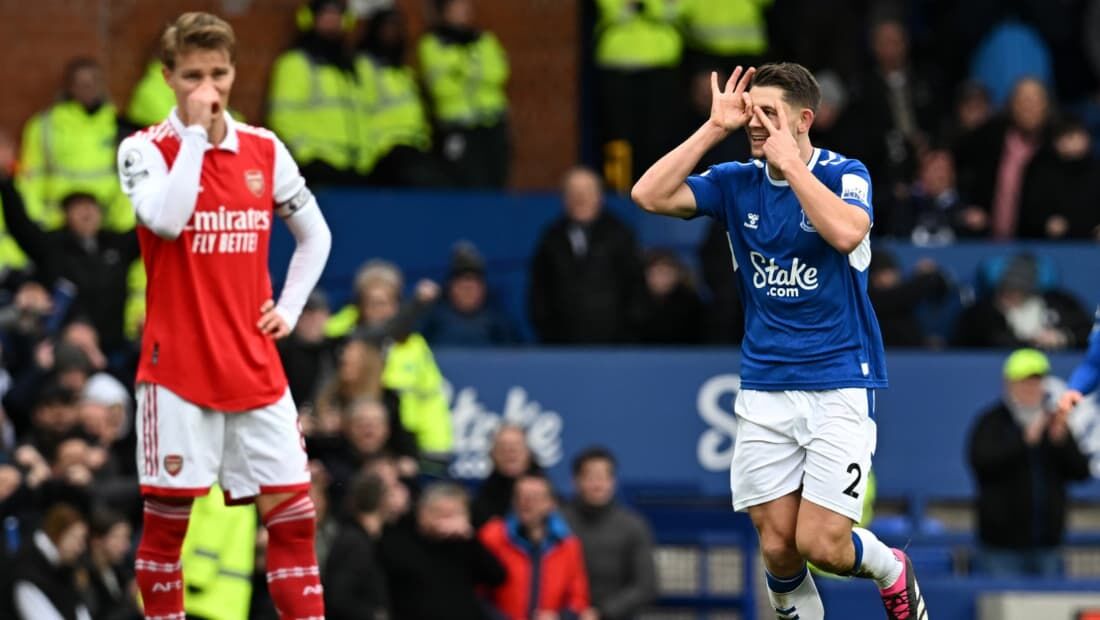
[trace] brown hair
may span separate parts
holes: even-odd
[[[359,398],[371,398],[381,400],[383,389],[381,378],[385,363],[381,349],[374,344],[361,339],[351,339],[345,344],[345,348],[360,348],[363,355],[362,363],[356,377],[349,381],[345,381],[338,370],[321,391],[317,400],[318,409],[334,409],[344,413]]]
[[[78,523],[86,523],[85,518],[76,508],[64,503],[60,503],[52,506],[46,513],[42,521],[41,529],[54,544],[58,543],[63,535],[69,528]]]
[[[801,64],[785,62],[766,64],[758,68],[752,78],[752,86],[772,86],[780,88],[784,91],[783,99],[788,103],[811,109],[816,113],[821,99],[820,87],[811,72]]]
[[[163,33],[161,41],[161,62],[170,70],[174,70],[176,60],[179,54],[195,49],[212,50],[223,50],[228,54],[231,64],[236,62],[236,39],[232,27],[224,20],[212,14],[203,12],[187,12],[179,16]]]

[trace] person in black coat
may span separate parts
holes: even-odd
[[[67,504],[54,504],[46,512],[41,526],[25,544],[15,559],[11,573],[0,593],[0,617],[18,620],[38,620],[42,618],[61,618],[65,620],[91,620],[92,616],[83,601],[83,592],[78,588],[75,568],[86,548],[88,527],[80,512]]]
[[[1066,524],[1067,498],[1066,488],[1070,482],[1084,480],[1090,476],[1089,463],[1068,427],[1065,417],[1044,408],[1044,379],[1049,371],[1049,362],[1043,354],[1034,349],[1022,349],[1011,354],[1004,365],[1005,391],[1003,399],[978,417],[970,433],[968,453],[978,492],[978,537],[982,547],[978,557],[978,566],[983,572],[996,576],[1040,575],[1057,576],[1061,571],[1061,561],[1056,548],[1062,543]]]
[[[1012,257],[1007,263],[992,293],[981,298],[963,311],[955,326],[954,345],[968,347],[999,347],[1003,348],[1028,346],[1048,350],[1082,348],[1086,345],[1093,320],[1081,302],[1068,292],[1057,289],[1040,290],[1037,258],[1025,252]]]
[[[85,565],[89,580],[89,594],[87,598],[92,615],[97,620],[139,620],[143,617],[137,605],[135,581],[130,558],[133,533],[129,522],[120,514],[108,511],[99,511],[92,514],[90,549]]]
[[[701,341],[703,333],[703,308],[701,299],[696,291],[687,266],[672,251],[654,250],[645,255],[645,275],[649,298],[646,318],[641,327],[641,342],[652,344],[696,344]]]
[[[415,515],[384,530],[378,551],[389,583],[390,601],[394,618],[425,620],[487,620],[491,617],[485,605],[477,596],[478,586],[498,586],[504,582],[506,575],[503,566],[478,540],[469,518],[467,496],[462,488],[450,483],[436,483],[423,491]]]
[[[868,294],[878,320],[884,343],[887,347],[919,347],[933,344],[926,335],[915,313],[917,307],[921,302],[941,299],[947,291],[947,282],[936,264],[929,259],[925,259],[918,263],[912,276],[905,279],[895,256],[887,251],[879,249],[874,252],[869,270]]]
[[[488,477],[482,482],[472,503],[471,516],[474,527],[478,529],[493,517],[502,517],[512,510],[515,481],[522,475],[541,472],[541,467],[535,462],[522,427],[512,424],[504,424],[496,432],[490,452],[490,457],[493,468]]]
[[[1059,124],[1052,133],[1053,141],[1048,156],[1038,157],[1026,175],[1022,192],[1019,234],[1020,238],[1045,239],[1079,239],[1100,240],[1100,161],[1092,153],[1092,139],[1086,127],[1077,120],[1066,120]]]
[[[312,409],[320,388],[322,379],[332,373],[336,363],[335,343],[324,335],[324,326],[330,315],[329,306],[323,290],[316,289],[309,296],[292,334],[276,343],[277,348],[287,376],[290,391],[294,401],[300,409]]]
[[[981,213],[967,214],[972,232],[984,232],[998,239],[1012,238],[1017,234],[1020,221],[1022,189],[1029,167],[1049,151],[1049,124],[1051,113],[1045,85],[1033,79],[1023,79],[1016,85],[1004,116],[996,117],[959,140],[955,147],[959,191],[964,204],[977,206]],[[998,203],[1005,212],[998,214]]]
[[[325,599],[326,617],[330,620],[386,620],[390,618],[388,594],[385,576],[379,563],[377,546],[386,518],[386,482],[377,474],[359,474],[350,484],[347,496],[349,512],[345,522],[340,528],[325,566]]]
[[[62,201],[65,218],[65,227],[55,231],[45,231],[28,216],[24,203],[11,178],[0,172],[0,200],[7,229],[37,269],[37,279],[49,286],[63,279],[75,286],[75,295],[68,313],[69,317],[86,316],[98,331],[103,349],[109,352],[119,351],[125,344],[124,327],[124,310],[128,292],[129,267],[141,255],[136,232],[115,233],[101,229],[102,208],[92,195],[80,193],[69,194]]]
[[[633,233],[626,225],[603,208],[600,179],[590,169],[577,168],[567,173],[564,185],[565,215],[550,226],[539,241],[531,269],[530,314],[541,342],[555,344],[597,344],[633,342],[638,340],[638,328],[644,308],[645,291],[641,262]]]

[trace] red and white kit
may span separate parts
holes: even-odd
[[[227,135],[217,147],[210,144],[202,127],[184,127],[174,110],[167,120],[125,139],[119,149],[119,177],[137,212],[139,239],[148,280],[147,309],[138,374],[138,466],[142,491],[148,495],[201,496],[217,480],[232,500],[245,499],[260,493],[308,489],[309,475],[295,408],[274,342],[257,328],[261,306],[273,296],[268,266],[269,239],[275,215],[282,217],[298,242],[276,310],[292,329],[309,294],[321,274],[332,239],[318,207],[285,146],[271,132],[235,122],[226,114]]]

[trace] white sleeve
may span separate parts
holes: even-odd
[[[301,175],[297,165],[283,142],[274,136],[275,152],[273,196],[275,204],[275,213],[284,219],[289,217],[297,211],[307,206],[313,198],[311,193],[307,187],[305,179]]]
[[[276,310],[292,330],[300,315],[308,297],[316,285],[324,269],[331,246],[331,233],[315,199],[310,195],[306,204],[293,210],[284,220],[295,239],[296,246],[291,258],[286,279],[277,304]],[[303,187],[301,191],[309,192]]]
[[[126,138],[119,147],[118,168],[122,187],[134,206],[138,222],[160,237],[174,239],[180,235],[194,211],[199,190],[202,165],[207,142],[206,130],[199,126],[190,126],[182,131],[180,148],[170,171],[160,152],[145,136],[137,135]]]
[[[34,585],[25,581],[16,581],[14,588],[14,606],[18,617],[39,620],[64,620],[63,616],[58,612],[56,608],[44,593]]]

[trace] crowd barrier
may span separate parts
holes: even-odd
[[[740,386],[738,352],[726,349],[615,349],[505,350],[437,350],[438,363],[451,386],[457,457],[453,472],[460,477],[475,478],[487,473],[486,452],[494,430],[504,420],[528,428],[528,438],[536,456],[563,489],[569,486],[568,462],[579,450],[596,443],[610,447],[620,460],[623,482],[688,496],[721,497],[729,495],[729,465],[736,425],[731,406]],[[973,496],[973,485],[965,460],[966,435],[977,414],[1001,397],[1003,355],[998,353],[888,352],[890,388],[877,392],[878,446],[874,461],[879,497],[904,499],[918,506],[930,499],[965,499]],[[1088,450],[1100,453],[1095,408],[1085,407],[1073,422]],[[1055,375],[1067,376],[1080,356],[1062,353],[1051,357]],[[1074,496],[1100,500],[1100,482],[1076,486]]]

